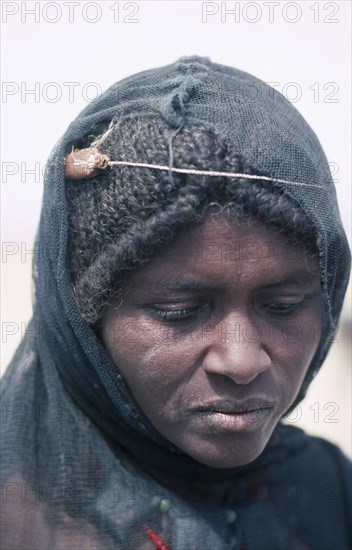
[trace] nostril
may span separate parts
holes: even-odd
[[[203,359],[203,369],[209,374],[218,374],[229,377],[238,384],[248,384],[259,375],[267,370],[272,364],[271,359],[267,351],[261,347],[258,343],[251,343],[243,341],[235,343],[227,340],[223,342],[215,344],[209,348]]]
[[[265,349],[261,348],[260,351],[260,364],[262,368],[263,371],[267,369],[271,366],[271,359],[269,355],[266,351]]]

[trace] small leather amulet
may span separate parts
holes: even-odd
[[[99,170],[107,167],[110,160],[108,156],[101,153],[97,147],[91,147],[83,149],[75,149],[65,157],[65,172],[67,176],[74,180],[88,179],[94,177]]]

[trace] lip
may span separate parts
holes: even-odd
[[[250,431],[248,432],[257,430],[268,420],[277,404],[271,400],[258,397],[242,401],[228,400],[222,400],[214,401],[199,405],[192,409],[191,413],[196,423],[202,431],[207,431],[212,433]]]
[[[194,407],[193,411],[204,412],[222,413],[227,414],[246,413],[258,410],[266,409],[270,409],[276,406],[278,403],[269,399],[261,397],[255,397],[244,400],[219,400],[203,403],[198,406]]]

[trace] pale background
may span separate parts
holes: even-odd
[[[31,315],[31,252],[39,216],[42,190],[41,172],[52,147],[81,109],[102,90],[124,77],[139,71],[169,63],[184,55],[207,55],[214,61],[242,69],[275,86],[292,100],[318,135],[333,169],[344,226],[350,236],[351,188],[350,153],[351,149],[350,116],[350,38],[351,2],[203,2],[199,1],[81,2],[41,2],[33,2],[2,2],[2,225],[2,370],[6,368]],[[340,331],[327,360],[300,408],[290,417],[292,422],[338,443],[347,453],[351,455],[351,353],[348,344],[352,310],[346,305],[343,313]],[[35,168],[37,162],[37,174],[25,173]]]

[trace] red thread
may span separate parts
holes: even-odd
[[[156,532],[150,527],[146,525],[143,526],[143,527],[147,535],[150,540],[154,545],[156,549],[157,550],[171,550],[170,548]]]

